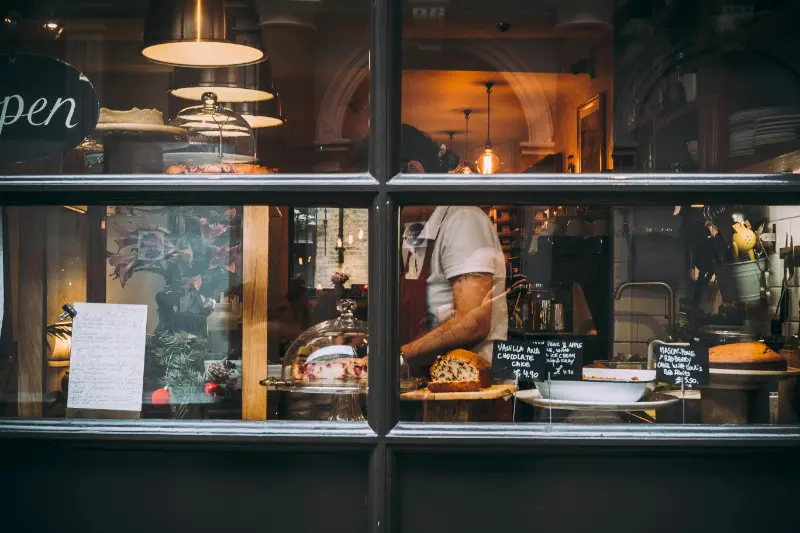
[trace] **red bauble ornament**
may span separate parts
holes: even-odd
[[[160,406],[167,406],[170,402],[170,391],[165,388],[161,388],[154,391],[152,395],[152,401],[153,405]]]
[[[220,388],[219,384],[212,382],[207,382],[204,386],[204,393],[208,396],[217,396]]]

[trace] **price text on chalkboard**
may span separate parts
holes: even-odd
[[[545,356],[537,367],[542,375],[542,380],[550,379],[554,381],[559,380],[582,380],[584,340],[564,337],[563,338],[545,340]]]
[[[543,379],[536,370],[537,361],[543,360],[545,349],[545,340],[538,341],[494,341],[493,348],[492,375],[496,378],[531,382]]]
[[[709,353],[706,347],[694,344],[684,346],[665,344],[656,344],[654,348],[656,359],[656,379],[662,382],[680,385],[684,382],[687,387],[707,385],[709,373]]]

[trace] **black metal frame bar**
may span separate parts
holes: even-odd
[[[791,175],[751,175],[601,174],[597,175],[523,174],[495,176],[394,175],[399,166],[400,123],[401,27],[403,3],[399,0],[374,0],[372,13],[370,174],[233,176],[96,175],[86,176],[0,176],[0,205],[85,204],[267,204],[308,206],[320,204],[369,208],[369,316],[371,348],[368,424],[273,421],[268,423],[212,421],[208,422],[57,420],[0,420],[0,438],[60,440],[102,446],[244,446],[262,449],[370,450],[369,531],[393,531],[393,485],[396,453],[472,451],[528,453],[547,449],[587,453],[587,449],[685,450],[700,454],[714,448],[800,447],[800,427],[690,426],[549,426],[542,424],[428,424],[398,423],[399,392],[398,365],[398,269],[397,260],[399,209],[400,205],[558,202],[612,205],[732,202],[749,204],[774,203],[800,205],[800,180]]]

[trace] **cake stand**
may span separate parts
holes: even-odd
[[[770,423],[770,401],[769,392],[777,392],[779,383],[800,376],[800,369],[791,367],[784,370],[723,369],[710,367],[709,372],[709,386],[703,389],[701,404],[701,419],[703,423],[714,424],[737,424]],[[778,413],[778,420],[786,419],[786,414]]]
[[[104,173],[163,173],[163,156],[165,150],[176,150],[188,145],[188,133],[181,128],[167,125],[114,123],[102,124],[97,125],[91,137],[99,144],[103,145]]]

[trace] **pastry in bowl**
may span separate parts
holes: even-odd
[[[428,384],[428,390],[433,393],[454,392],[476,392],[492,385],[492,379],[490,371],[491,365],[475,353],[461,349],[457,349],[437,358],[430,370],[430,376],[431,380]]]
[[[726,344],[713,347],[709,349],[709,362],[711,367],[744,370],[787,370],[787,363],[778,353],[772,350],[762,342],[748,342],[744,343]]]

